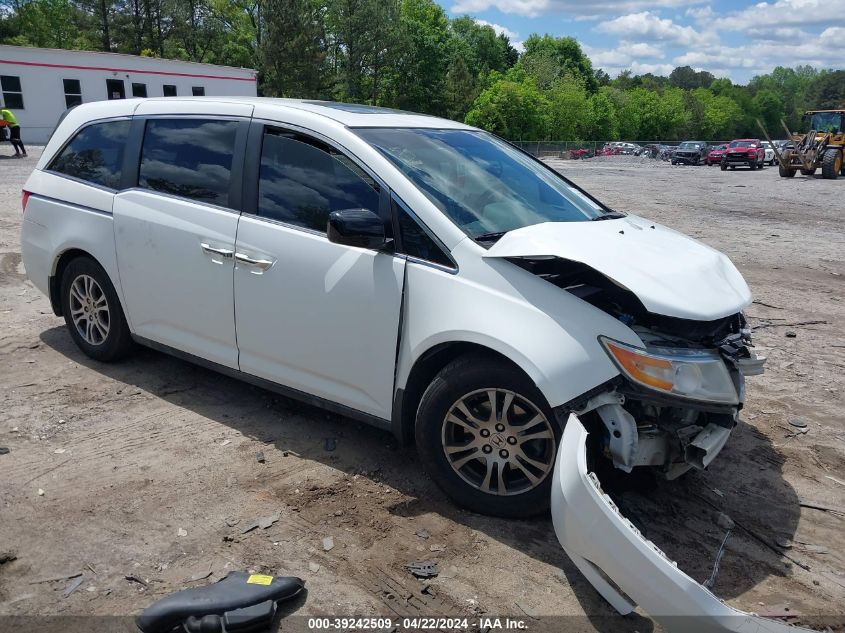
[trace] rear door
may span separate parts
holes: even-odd
[[[403,258],[387,252],[344,246],[329,242],[325,231],[330,211],[363,207],[380,214],[391,232],[389,196],[386,188],[347,154],[317,137],[300,131],[254,122],[250,137],[248,177],[252,193],[246,195],[236,243],[235,280],[235,312],[241,370],[248,373],[383,419],[390,419],[405,262]]]
[[[249,115],[251,109],[240,113],[238,106],[219,105],[220,115],[155,116],[135,121],[135,133],[142,138],[137,186],[117,194],[114,204],[114,227],[118,265],[128,316],[136,335],[232,368],[237,368],[237,347],[235,340],[233,281],[233,259],[241,195],[243,152],[250,122],[239,115]]]

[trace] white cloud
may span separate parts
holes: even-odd
[[[713,18],[716,15],[711,6],[706,6],[704,7],[687,9],[686,16],[693,18],[698,22],[705,22]]]
[[[636,61],[632,61],[627,63],[615,64],[595,65],[608,73],[611,77],[615,77],[625,70],[629,70],[636,75],[649,73],[660,76],[667,76],[674,68],[673,64],[667,63],[644,63]]]
[[[666,55],[661,47],[645,42],[631,42],[622,40],[617,47],[610,49],[592,47],[581,43],[582,49],[589,56],[595,68],[603,68],[607,72],[607,68],[623,69],[639,63],[638,59],[662,59]]]
[[[661,47],[651,44],[643,42],[633,42],[621,41],[618,47],[619,49],[623,49],[628,51],[630,55],[640,58],[664,58],[664,52]]]
[[[490,27],[495,31],[497,35],[505,35],[509,40],[512,46],[520,53],[524,51],[523,41],[519,39],[519,33],[518,33],[498,24],[489,22],[485,20],[473,18],[477,24]]]
[[[736,47],[720,47],[705,51],[689,51],[673,59],[676,65],[688,65],[709,69],[714,68],[747,69],[757,72],[767,72],[779,65],[793,67],[799,65],[809,65],[819,68],[842,67],[841,45],[845,38],[845,27],[828,27],[818,35],[808,39],[800,39],[794,42],[789,40],[755,41]]]
[[[758,29],[766,27],[778,28],[816,26],[845,26],[845,0],[777,0],[773,2],[760,2],[743,10],[731,13],[714,20],[713,27],[733,31],[743,31],[754,28]]]
[[[707,0],[595,0],[588,2],[581,0],[455,0],[455,4],[449,9],[453,13],[477,13],[492,9],[497,9],[503,13],[516,14],[530,17],[534,17],[553,12],[568,13],[581,16],[592,16],[600,14],[628,12],[648,8],[660,9],[662,8],[690,6],[704,3]]]
[[[597,25],[594,30],[614,35],[656,40],[686,47],[691,46],[702,46],[715,41],[715,34],[705,31],[700,32],[692,27],[679,25],[667,18],[662,18],[651,12],[645,11],[643,12],[624,15],[608,20]]]

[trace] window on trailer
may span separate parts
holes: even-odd
[[[132,93],[133,97],[143,98],[147,98],[147,89],[146,84],[142,83],[132,83]]]
[[[63,79],[63,87],[65,96],[66,108],[70,108],[82,103],[81,84],[80,80],[76,79]]]
[[[0,76],[0,87],[2,90],[4,107],[13,110],[20,110],[24,109],[24,104],[21,85],[20,78],[16,76]]]
[[[125,99],[125,90],[124,81],[119,79],[106,79],[108,100],[112,100]]]
[[[175,85],[169,85],[165,84],[163,87],[163,96],[168,97],[173,97],[177,96],[177,90]]]
[[[195,96],[205,96],[205,91],[204,87],[200,86],[196,86],[192,87],[192,95]]]

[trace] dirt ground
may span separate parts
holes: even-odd
[[[390,435],[146,349],[121,364],[98,364],[81,355],[42,295],[26,280],[19,258],[20,188],[39,155],[36,148],[25,161],[0,158],[0,446],[11,450],[0,457],[0,549],[17,557],[0,565],[0,615],[134,615],[156,599],[184,586],[200,586],[237,568],[306,578],[309,595],[287,608],[298,615],[510,615],[523,618],[530,628],[558,615],[556,630],[648,632],[659,628],[640,614],[618,617],[571,565],[556,541],[549,517],[526,521],[495,520],[462,511],[446,501],[422,471],[413,449],[398,448]],[[845,630],[845,303],[844,182],[808,178],[780,179],[773,167],[754,172],[678,166],[626,156],[555,163],[556,168],[615,208],[644,216],[696,237],[728,254],[746,277],[756,299],[748,311],[759,352],[769,357],[766,375],[748,379],[748,400],[737,430],[710,470],[615,495],[623,511],[695,580],[707,580],[726,532],[716,521],[721,511],[735,520],[715,583],[715,593],[736,607],[818,626],[818,615],[834,630]],[[427,558],[439,562],[440,575],[427,583],[414,579],[402,565]],[[70,581],[32,582],[81,572],[82,584],[67,596]],[[272,526],[245,531],[256,519],[279,514]],[[806,433],[789,422],[806,422]]]

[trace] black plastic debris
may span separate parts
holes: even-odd
[[[169,633],[178,626],[188,633],[217,633],[254,632],[268,630],[274,619],[278,602],[293,598],[304,589],[304,581],[295,577],[278,577],[242,572],[231,572],[218,582],[203,587],[186,589],[167,596],[148,607],[135,621],[141,633]]]
[[[438,565],[435,561],[427,560],[425,561],[419,561],[410,563],[404,566],[416,577],[419,578],[427,578],[436,577],[439,573]]]

